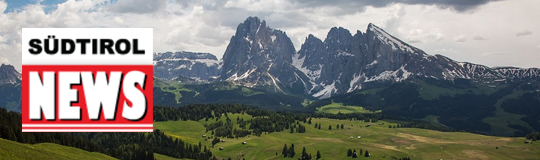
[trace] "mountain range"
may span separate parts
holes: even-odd
[[[365,32],[357,31],[353,34],[348,30],[341,27],[331,28],[324,41],[310,34],[298,51],[284,31],[270,28],[265,21],[255,17],[249,17],[237,27],[235,35],[231,37],[230,42],[221,61],[209,54],[182,52],[170,53],[172,52],[154,54],[155,64],[154,73],[157,78],[171,79],[179,76],[207,81],[227,81],[239,85],[248,87],[261,88],[280,93],[302,95],[322,99],[359,90],[368,87],[383,84],[399,82],[414,77],[432,78],[442,80],[468,79],[476,82],[493,84],[532,80],[540,80],[540,69],[536,68],[499,67],[493,68],[482,65],[465,62],[458,62],[442,55],[429,55],[422,50],[406,43],[388,33],[381,28],[373,24],[369,24]]]

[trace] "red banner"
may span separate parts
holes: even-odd
[[[152,132],[153,126],[153,96],[152,92],[153,84],[152,65],[23,65],[22,71],[22,124],[22,132]]]

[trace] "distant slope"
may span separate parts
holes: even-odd
[[[53,159],[57,160],[70,159],[112,159],[110,160],[116,159],[103,154],[94,152],[90,152],[75,148],[60,145],[51,143],[43,143],[31,145],[29,144],[24,144],[16,142],[3,139],[0,138],[0,159],[8,159],[12,160],[23,159]]]
[[[16,83],[10,84],[12,83],[8,83],[4,84],[0,84],[0,107],[2,107],[10,111],[21,112],[22,110],[22,87],[21,83]]]
[[[154,104],[164,106],[181,106],[191,104],[205,104],[209,103],[226,104],[240,104],[251,105],[271,109],[293,109],[295,108],[299,110],[303,108],[302,104],[304,100],[301,96],[287,95],[269,91],[267,90],[247,87],[235,85],[229,82],[217,82],[205,84],[186,84],[174,81],[167,81],[156,78],[154,80]]]
[[[458,129],[482,134],[504,136],[524,136],[528,133],[540,130],[540,92],[536,91],[540,87],[540,83],[536,81],[522,82],[514,82],[491,84],[477,83],[470,80],[462,79],[458,79],[451,81],[438,80],[426,78],[412,78],[402,82],[384,85],[379,85],[369,89],[365,89],[337,96],[319,101],[310,105],[313,109],[333,103],[343,103],[344,105],[361,106],[371,110],[382,110],[384,115],[396,117],[417,119],[421,119],[431,116],[438,116],[437,121],[445,125]]]

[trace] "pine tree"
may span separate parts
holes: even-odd
[[[303,160],[308,159],[309,159],[309,156],[306,151],[305,147],[303,147],[302,156],[301,154],[301,159],[305,159]]]
[[[289,157],[291,157],[291,158],[295,156],[294,145],[295,144],[291,144],[291,146],[289,150]]]
[[[320,159],[321,157],[321,155],[318,149],[317,154],[317,159]]]
[[[331,130],[332,130],[332,124],[331,126],[330,124],[328,129]]]
[[[365,157],[369,157],[370,155],[368,151],[366,150],[364,154]]]
[[[351,157],[352,155],[352,151],[353,150],[349,149],[347,151],[347,157]]]
[[[283,156],[286,157],[288,156],[288,149],[286,144],[284,144],[284,147],[282,153]]]
[[[312,118],[310,117],[308,121],[308,124],[311,124],[312,122]]]

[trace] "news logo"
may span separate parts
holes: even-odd
[[[22,28],[22,132],[153,132],[153,126],[153,92],[152,56],[153,52],[153,30],[149,28]]]

